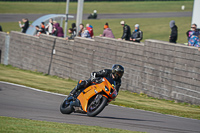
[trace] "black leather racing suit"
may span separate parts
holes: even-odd
[[[130,25],[129,27],[126,23],[123,28],[123,34],[121,38],[121,39],[125,39],[125,40],[129,41],[131,36],[131,32]]]
[[[95,72],[91,73],[91,78],[87,80],[83,80],[83,81],[78,83],[78,84],[71,92],[71,94],[74,94],[76,91],[81,90],[88,87],[89,86],[90,86],[93,80],[93,77],[95,80],[99,78],[97,77],[103,77],[112,78],[112,70],[110,69],[105,69],[98,72]],[[118,92],[121,85],[121,79],[116,80],[114,79],[116,84],[115,87],[115,88],[117,91]],[[94,74],[95,75],[95,79],[94,76]]]
[[[110,69],[105,69],[98,72],[94,72],[91,74],[94,75],[94,73],[96,73],[96,77],[105,77],[112,78],[112,70]],[[116,92],[118,92],[121,85],[121,79],[116,80],[114,79],[116,83],[115,89],[118,91]]]

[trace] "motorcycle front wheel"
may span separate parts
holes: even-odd
[[[97,102],[95,102],[95,99],[90,103],[87,109],[87,115],[91,117],[93,117],[97,115],[104,109],[107,104],[107,98],[103,96],[102,96],[100,100]]]
[[[64,100],[64,101],[65,102],[61,103],[60,108],[60,112],[63,114],[71,114],[73,111],[73,109],[70,105],[69,101],[68,100]]]

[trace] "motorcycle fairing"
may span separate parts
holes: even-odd
[[[103,78],[104,82],[98,84],[92,85],[87,88],[82,92],[80,94],[77,98],[78,98],[81,104],[82,108],[86,113],[87,111],[88,103],[89,99],[96,95],[97,94],[101,93],[103,90],[104,94],[103,96],[107,98],[107,99],[113,99],[117,96],[117,92],[115,88],[114,90],[114,81],[111,82],[111,79],[109,79]],[[108,89],[108,91],[105,90],[105,85]],[[109,100],[110,103],[111,100]]]

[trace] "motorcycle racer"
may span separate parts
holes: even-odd
[[[118,92],[121,85],[121,79],[124,73],[124,67],[118,64],[114,64],[112,67],[112,69],[105,69],[98,72],[92,72],[91,74],[91,78],[87,80],[80,80],[76,87],[70,92],[69,96],[72,96],[79,90],[86,88],[91,85],[91,83],[99,77],[103,77],[112,78],[115,82],[115,88],[117,91]]]

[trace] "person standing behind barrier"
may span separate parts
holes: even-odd
[[[191,29],[192,30],[188,30],[186,33],[186,34],[188,38],[188,41],[192,35],[194,35],[198,37],[200,37],[200,34],[198,30],[197,29],[197,25],[196,24],[192,24]]]
[[[69,28],[68,31],[70,35],[71,33],[71,36],[70,37],[66,37],[66,40],[74,40],[74,39],[76,35],[76,33],[75,35],[72,28]]]
[[[115,38],[112,31],[109,27],[108,23],[107,22],[104,26],[104,29],[103,34],[100,34],[101,38],[102,37]]]
[[[78,32],[78,36],[81,37],[82,31],[83,33],[84,25],[85,24],[80,24],[79,27],[80,27],[80,31]]]
[[[200,34],[198,30],[197,29],[197,25],[196,24],[192,24],[191,29],[191,31],[189,33],[189,37],[188,44],[189,46],[200,47],[200,42],[199,38]]]
[[[53,25],[53,33],[51,33],[55,36],[60,37],[64,37],[64,35],[63,28],[59,26],[61,25],[58,23],[57,23]]]
[[[120,23],[123,27],[123,34],[121,38],[117,38],[121,40],[126,39],[124,40],[129,41],[131,36],[131,32],[130,25],[129,27],[126,23],[125,25],[125,21],[121,21]]]
[[[44,22],[41,22],[41,33],[46,34]]]
[[[19,23],[20,28],[22,28],[22,33],[26,33],[27,30],[29,26],[29,20],[27,18],[23,18],[22,20],[24,24],[22,25],[20,20]]]
[[[132,34],[130,38],[130,41],[141,43],[139,42],[141,41],[143,37],[143,33],[139,28],[139,24],[136,24],[135,27],[135,29]]]
[[[52,35],[53,27],[53,19],[51,19],[53,18],[49,19],[49,23],[47,24],[45,28],[47,32],[46,31],[47,35]]]
[[[176,43],[178,36],[178,28],[175,24],[175,21],[173,20],[169,22],[171,23],[169,24],[171,29],[171,33],[169,37],[169,42],[172,43]]]
[[[76,35],[77,31],[76,32],[77,27],[76,29],[76,24],[74,23],[72,23],[72,26],[73,34]]]
[[[86,24],[86,28],[89,32],[90,35],[93,39],[94,36],[93,29],[92,25],[88,24]]]
[[[38,36],[39,37],[41,33],[41,30],[37,24],[35,27],[36,28],[36,32],[35,36]]]
[[[81,35],[81,37],[88,38],[92,39],[91,38],[91,37],[88,30],[85,28],[83,28]]]

